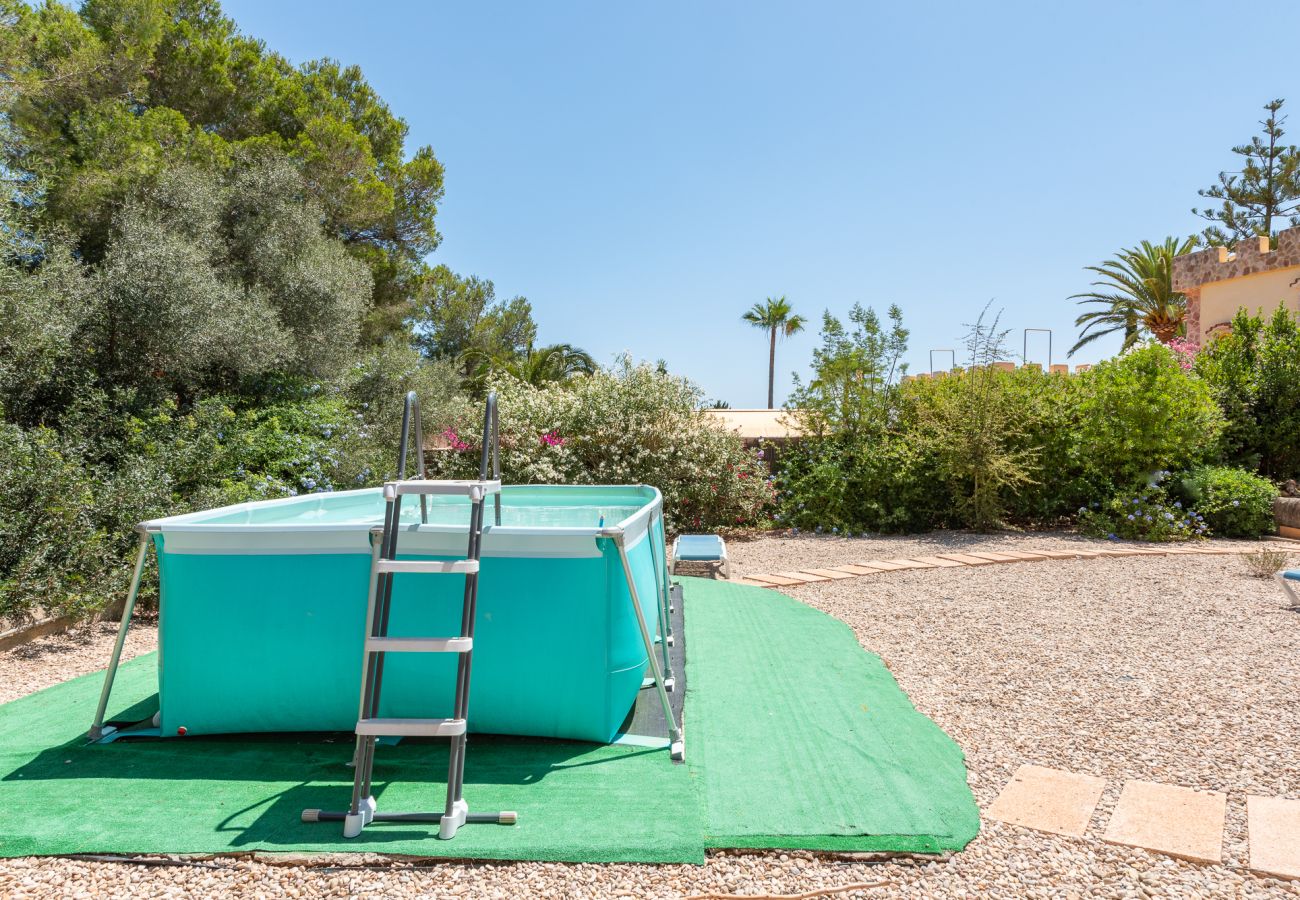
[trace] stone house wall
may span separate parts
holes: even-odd
[[[1294,268],[1296,278],[1300,278],[1300,226],[1279,232],[1277,250],[1271,250],[1268,237],[1239,242],[1234,253],[1223,247],[1214,247],[1177,257],[1174,262],[1172,288],[1186,295],[1188,304],[1186,325],[1188,338],[1198,343],[1205,342],[1206,330],[1218,323],[1213,321],[1202,322],[1202,298],[1208,285],[1268,273],[1277,273]],[[1277,284],[1286,284],[1285,275],[1280,279],[1261,279],[1257,307],[1269,307],[1279,300],[1274,294]]]

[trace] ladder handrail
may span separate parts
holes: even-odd
[[[485,406],[482,447],[480,457],[480,480],[488,481],[489,465],[490,460],[493,479],[500,481],[499,436],[499,417],[497,395],[495,391],[488,393]],[[494,496],[495,525],[501,525],[501,497],[499,491]]]
[[[417,393],[413,389],[405,394],[398,458],[398,480],[405,480],[409,450],[409,442],[412,420],[413,420],[418,455],[417,474],[421,479],[427,478],[427,471],[422,430],[422,417]],[[421,518],[422,524],[428,524],[427,499],[423,494],[420,498]]]
[[[414,429],[418,452],[417,475],[422,479],[427,477],[427,470],[425,462],[420,406],[417,393],[412,389],[405,396],[399,448],[398,469],[398,480],[405,480],[409,447],[409,442],[412,420],[414,420]]]

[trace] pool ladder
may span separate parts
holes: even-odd
[[[488,394],[478,480],[404,479],[410,424],[414,419],[421,477],[425,474],[417,402],[414,393],[408,394],[403,420],[398,480],[384,484],[385,523],[372,531],[372,555],[359,715],[355,731],[354,782],[351,804],[346,813],[307,809],[301,814],[304,822],[343,821],[345,837],[357,837],[365,826],[376,821],[437,822],[440,839],[451,839],[464,824],[515,824],[518,815],[512,811],[471,813],[463,796],[463,783],[471,668],[485,500],[491,495],[496,501],[496,522],[500,524],[500,482],[496,396]],[[378,812],[372,790],[374,755],[379,736],[450,737],[446,802],[443,812]],[[452,718],[387,718],[378,716],[385,659],[387,653],[455,653],[458,659]],[[393,637],[388,635],[393,576],[400,574],[459,575],[465,578],[460,635],[450,637]],[[471,502],[467,552],[465,560],[403,560],[397,558],[402,497],[412,495],[421,497],[421,522],[427,523],[427,496],[434,495],[467,496]],[[490,452],[493,478],[488,479]]]

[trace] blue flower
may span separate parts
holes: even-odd
[[[1165,514],[1165,518],[1172,521],[1174,519],[1174,515],[1170,512],[1166,512]]]
[[[1110,533],[1108,536],[1108,540],[1117,541],[1119,540],[1118,536],[1114,533]]]
[[[1085,514],[1087,511],[1086,507],[1080,507],[1078,511],[1079,515]]]
[[[1135,516],[1133,514],[1129,514],[1126,518],[1130,521],[1134,521],[1135,520]]]
[[[1241,504],[1239,500],[1233,500],[1232,502],[1232,506],[1237,507]]]
[[[1181,501],[1175,501],[1174,506],[1175,507],[1181,509],[1182,507]]]
[[[798,527],[792,527],[791,532],[792,535],[798,535],[800,531]]]
[[[819,525],[815,527],[815,533],[820,535],[823,531],[823,526]]]
[[[839,535],[839,528],[837,527],[832,527],[831,532],[833,534]]]

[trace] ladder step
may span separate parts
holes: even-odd
[[[395,560],[379,559],[377,563],[377,571],[383,573],[466,574],[477,574],[480,570],[480,561],[472,559],[445,561],[433,560]]]
[[[438,718],[371,718],[358,721],[355,732],[359,735],[444,737],[458,736],[465,733],[466,725],[464,719]]]
[[[365,643],[366,650],[373,652],[394,652],[463,653],[472,650],[472,639],[467,637],[438,638],[418,637],[368,637]]]
[[[389,482],[384,485],[384,496],[390,499],[397,495],[452,495],[467,496],[473,499],[500,492],[501,488],[501,480],[450,480],[410,479],[401,481]]]

